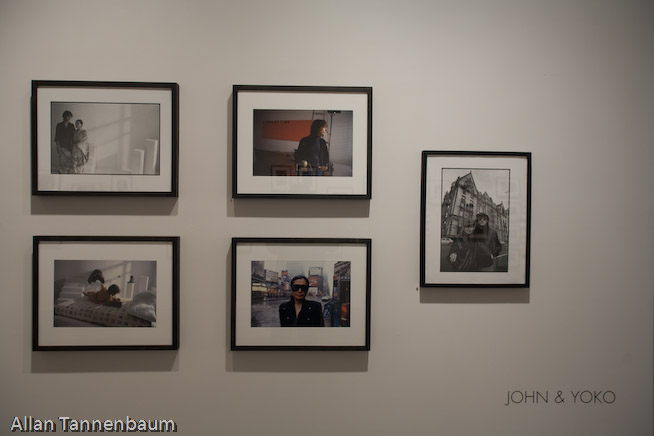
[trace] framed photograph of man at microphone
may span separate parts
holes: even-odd
[[[531,153],[525,152],[422,151],[420,271],[420,282],[422,287],[529,287],[530,252],[531,178]]]
[[[232,197],[237,198],[257,197],[300,198],[340,198],[371,199],[372,111],[372,87],[285,86],[233,85],[233,142]]]

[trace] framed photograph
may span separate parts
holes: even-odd
[[[510,152],[428,151],[422,151],[421,209],[421,254],[420,281],[422,287],[528,287],[530,266],[531,153]]]
[[[338,198],[371,199],[372,115],[372,87],[274,86],[233,85],[233,171],[232,196],[236,198],[259,197],[304,198]]]
[[[125,350],[140,349],[177,350],[179,346],[179,237],[102,237],[80,236],[34,236],[33,241],[33,318],[32,347],[34,351],[78,350]]]
[[[231,350],[370,350],[370,345],[371,239],[299,238],[233,238],[232,243],[232,287]]]
[[[32,195],[103,195],[126,196],[156,196],[177,197],[178,190],[178,83],[59,81],[36,81],[32,82],[31,110],[32,164]]]

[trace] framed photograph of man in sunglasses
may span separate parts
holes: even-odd
[[[305,349],[328,350],[370,350],[370,255],[371,239],[305,238],[233,238],[232,243],[232,289],[231,350],[298,350]]]

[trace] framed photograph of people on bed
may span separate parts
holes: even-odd
[[[33,321],[32,346],[34,351],[71,350],[125,350],[140,349],[175,350],[179,348],[179,237],[49,236],[34,236],[33,241]]]
[[[231,332],[231,350],[370,350],[371,239],[305,238],[233,238],[231,250],[232,267]]]
[[[31,103],[32,179],[32,195],[151,196],[176,197],[178,193],[178,110],[179,88],[178,83],[71,81],[32,80]]]
[[[295,198],[338,198],[371,199],[372,177],[372,87],[286,86],[234,85],[232,98],[233,112],[232,194],[233,198],[264,197]]]
[[[523,152],[422,151],[420,250],[420,282],[422,287],[481,287],[524,288],[529,286],[530,256],[531,173],[531,153]]]

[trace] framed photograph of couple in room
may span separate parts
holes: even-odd
[[[306,198],[338,198],[371,199],[372,109],[372,87],[275,86],[233,85],[233,171],[232,196],[236,198],[257,197]]]
[[[175,350],[179,348],[179,237],[109,237],[87,236],[34,236],[33,241],[33,315],[32,346],[34,351],[78,350],[131,350],[138,349]]]
[[[530,262],[531,153],[512,152],[430,151],[422,151],[421,207],[421,251],[420,282],[423,287],[528,287]]]
[[[370,350],[370,345],[371,239],[305,238],[233,238],[232,244],[231,350]]]
[[[32,85],[31,112],[32,146],[32,195],[160,196],[176,197],[178,192],[178,83],[62,81],[43,81],[33,80]]]

